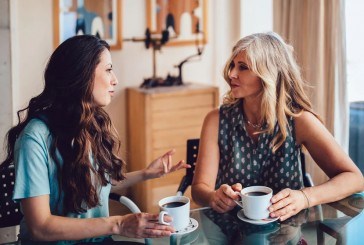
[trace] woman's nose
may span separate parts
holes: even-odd
[[[112,85],[116,86],[118,84],[118,80],[114,73],[113,74],[113,79],[111,81]]]
[[[238,78],[237,73],[236,73],[234,68],[230,70],[229,77],[231,79],[237,79]]]

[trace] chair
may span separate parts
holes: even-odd
[[[20,223],[23,216],[20,210],[20,203],[15,203],[12,199],[15,180],[15,169],[13,165],[12,165],[8,167],[0,167],[0,225],[1,235],[0,239],[0,243],[12,241],[15,241],[17,233],[16,228]]]
[[[199,144],[199,139],[191,139],[187,140],[187,155],[186,157],[187,163],[191,165],[191,168],[187,168],[186,171],[186,175],[183,177],[177,190],[177,195],[183,195],[186,190],[192,183],[193,178],[197,159]]]
[[[0,244],[17,244],[16,240],[17,240],[18,227],[23,216],[20,210],[20,203],[15,202],[12,200],[14,188],[15,178],[15,169],[13,165],[6,167],[0,167],[0,232]],[[137,213],[141,212],[140,210],[131,200],[124,196],[121,196],[111,193],[109,198],[117,201],[129,208],[133,213]],[[125,244],[140,244],[142,243],[133,242],[125,242]],[[151,244],[150,239],[145,239],[145,244]],[[120,244],[123,242],[119,241],[118,243]]]
[[[183,177],[177,190],[177,195],[183,195],[186,190],[192,183],[193,177],[194,175],[196,162],[197,160],[199,144],[199,138],[194,138],[196,139],[188,139],[187,142],[187,163],[191,165],[191,168],[187,169],[186,168],[186,173],[184,177]],[[301,159],[301,166],[303,178],[303,182],[305,187],[310,187],[314,186],[314,184],[312,178],[310,174],[306,172],[305,160],[305,156],[303,152],[302,151],[300,155]]]
[[[314,186],[314,183],[310,174],[306,172],[306,171],[305,155],[302,151],[300,152],[301,166],[303,178],[303,181],[304,187],[310,187]]]

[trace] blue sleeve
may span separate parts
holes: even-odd
[[[15,179],[15,185],[13,198],[16,202],[20,199],[50,194],[49,174],[48,167],[48,154],[47,139],[45,136],[44,132],[41,132],[41,127],[31,127],[30,130],[24,130],[17,140],[14,151],[14,158],[16,174]]]

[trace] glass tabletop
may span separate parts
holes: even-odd
[[[364,227],[364,193],[359,193],[339,201],[333,203],[316,206],[302,211],[284,222],[277,221],[261,222],[265,224],[253,224],[246,222],[239,208],[237,208],[228,213],[220,214],[209,208],[204,208],[191,210],[190,217],[193,224],[199,226],[196,228],[191,228],[182,235],[173,235],[170,237],[155,239],[147,239],[146,242],[152,244],[173,244],[177,245],[182,244],[227,245],[240,244],[335,244],[364,244],[364,233],[362,227]],[[136,241],[118,236],[113,236],[114,240],[121,240]],[[140,242],[145,242],[144,240],[136,240]]]

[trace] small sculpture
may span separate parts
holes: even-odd
[[[162,46],[168,42],[170,38],[168,30],[163,30],[161,34],[152,34],[147,27],[145,34],[145,38],[138,38],[124,39],[124,41],[144,42],[147,49],[151,46],[153,49],[153,76],[150,78],[144,79],[144,82],[139,86],[142,88],[151,88],[161,86],[177,86],[183,84],[182,73],[182,68],[185,63],[191,61],[192,58],[199,56],[201,56],[204,48],[199,46],[198,39],[196,39],[197,53],[189,56],[182,61],[177,65],[174,66],[178,68],[179,72],[178,76],[171,76],[168,74],[166,79],[161,78],[156,75],[156,51],[161,49]]]
[[[201,56],[203,52],[203,47],[199,47],[198,43],[196,44],[197,48],[197,53],[189,56],[182,61],[177,65],[173,66],[178,68],[179,72],[177,77],[173,76],[170,76],[168,73],[167,77],[164,82],[164,83],[169,84],[171,85],[165,85],[167,86],[178,85],[182,85],[183,83],[182,72],[182,68],[184,64],[190,61],[191,61],[192,58]]]

